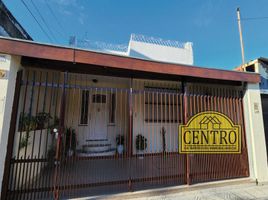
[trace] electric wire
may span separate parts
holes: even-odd
[[[241,18],[242,21],[246,21],[255,20],[259,20],[268,19],[268,17],[264,16],[266,17],[257,17],[245,18]]]
[[[34,15],[31,11],[27,4],[26,4],[24,0],[21,0],[21,1],[27,10],[33,18],[40,28],[45,35],[46,35],[50,42],[52,42],[52,39],[42,26]]]
[[[54,34],[48,25],[46,21],[40,11],[36,5],[33,1],[34,0],[31,0],[31,2],[36,11],[40,17],[42,21],[45,25],[47,29],[50,33],[55,41],[57,42],[57,40]]]
[[[58,25],[62,30],[61,31],[57,31],[63,38],[65,34],[64,35],[64,31],[66,33],[65,29],[62,25],[60,21],[57,17],[55,13],[49,4],[47,0],[45,0],[45,3],[48,9],[52,16],[55,20]],[[62,31],[63,29],[63,33]]]

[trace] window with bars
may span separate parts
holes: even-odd
[[[88,117],[89,101],[89,91],[87,90],[82,90],[81,99],[81,105],[80,120],[80,124],[83,125],[87,125],[88,123]]]
[[[176,88],[157,88],[145,87],[144,108],[145,106],[145,122],[152,123],[178,123],[179,121],[179,111],[180,99],[178,93],[178,89]]]

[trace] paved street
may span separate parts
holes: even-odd
[[[257,186],[254,182],[250,182],[235,182],[212,185],[200,185],[188,187],[180,187],[176,188],[174,187],[165,189],[145,191],[129,193],[127,193],[116,195],[99,196],[88,198],[81,198],[84,199],[98,199],[98,200],[102,199],[115,200],[119,199],[140,200],[173,200],[177,199],[190,200],[251,200],[255,199],[260,200],[268,200],[268,184],[262,185]]]

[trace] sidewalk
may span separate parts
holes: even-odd
[[[173,187],[161,189],[141,191],[129,193],[125,193],[113,195],[98,196],[86,198],[82,198],[83,200],[88,199],[94,199],[101,200],[99,199],[116,200],[122,199],[135,200],[175,200],[179,199],[186,200],[251,200],[255,199],[262,200],[268,200],[268,184],[256,186],[255,182],[248,180],[239,180],[237,181],[227,181],[217,182],[205,184],[199,184],[192,186],[187,186]]]

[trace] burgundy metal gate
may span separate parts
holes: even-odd
[[[178,125],[186,123],[189,118],[198,112],[212,110],[226,114],[236,123],[244,127],[242,97],[242,89],[233,87],[230,89],[225,86],[215,88],[190,84],[186,86],[180,83],[147,85],[143,82],[137,85],[130,81],[123,80],[121,85],[111,86],[114,81],[121,82],[117,78],[107,85],[100,83],[89,75],[37,70],[25,70],[20,82],[20,90],[18,108],[12,112],[17,114],[17,121],[11,125],[14,130],[11,134],[12,145],[10,146],[11,154],[7,155],[5,195],[6,199],[66,198],[113,192],[130,191],[148,188],[185,184],[248,176],[248,162],[244,128],[242,130],[242,154],[185,155],[178,153]],[[124,151],[120,153],[116,148],[122,143]],[[99,79],[108,80],[108,78]]]

